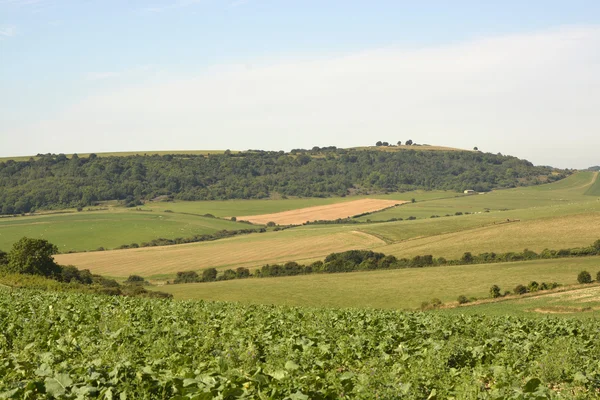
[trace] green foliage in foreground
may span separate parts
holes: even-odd
[[[550,319],[532,320],[510,317],[462,316],[368,310],[333,310],[262,306],[243,306],[224,303],[182,302],[0,289],[0,397],[24,399],[65,398],[115,398],[180,399],[239,398],[287,399],[390,398],[423,399],[429,398],[500,399],[594,398],[600,388],[600,335],[596,322]]]

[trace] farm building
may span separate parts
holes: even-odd
[[[467,189],[469,190],[464,190],[464,194],[476,194],[475,190]]]

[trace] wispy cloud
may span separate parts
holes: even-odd
[[[0,26],[0,41],[4,38],[9,38],[14,37],[17,33],[16,27],[13,25],[9,25],[7,26]]]
[[[491,38],[417,49],[384,48],[329,58],[289,59],[247,68],[243,59],[238,66],[222,67],[187,78],[175,74],[166,79],[149,79],[132,84],[141,74],[133,72],[115,79],[115,88],[106,88],[45,121],[32,119],[32,125],[14,129],[0,138],[0,147],[6,154],[35,153],[30,143],[53,152],[83,151],[90,137],[102,137],[88,151],[109,151],[117,142],[120,149],[158,148],[256,148],[275,149],[335,145],[340,147],[374,143],[374,132],[389,141],[413,139],[421,143],[441,144],[523,156],[538,164],[583,168],[597,164],[600,126],[600,74],[600,26],[570,28]],[[8,138],[16,136],[36,139],[16,141]]]

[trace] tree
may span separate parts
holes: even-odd
[[[250,272],[248,268],[242,267],[238,267],[236,270],[236,277],[239,278],[246,278],[250,276]]]
[[[478,151],[478,147],[474,147],[473,149],[474,151]]]
[[[493,285],[490,289],[490,297],[495,298],[497,298],[501,296],[501,290],[499,286],[495,285]]]
[[[172,282],[176,284],[200,282],[200,278],[198,274],[194,271],[179,271],[181,272],[177,272],[177,274],[176,279]]]
[[[402,141],[398,141],[397,144],[399,146],[403,145],[402,144]]]
[[[409,139],[410,140],[408,140],[404,143],[408,146],[412,145],[413,143],[413,141]]]
[[[389,145],[389,143],[387,142],[382,142],[382,146],[388,147]]]
[[[40,275],[49,277],[56,276],[61,273],[61,268],[54,260],[52,256],[58,253],[58,248],[54,245],[43,239],[33,239],[24,237],[14,244],[8,255],[8,264],[5,268],[9,272],[25,274]]]
[[[5,252],[0,250],[0,267],[6,265],[8,262],[8,254]]]
[[[217,270],[214,268],[209,268],[205,270],[204,270],[202,274],[202,281],[205,282],[212,282],[216,280],[217,276]]]
[[[468,298],[466,296],[462,295],[461,295],[459,296],[458,297],[458,303],[461,304],[465,304],[469,302]]]
[[[383,144],[383,142],[381,141],[377,141],[376,144],[376,146],[382,146]]]
[[[527,289],[524,285],[518,284],[514,289],[514,293],[520,295],[527,293]]]
[[[144,278],[138,275],[130,275],[125,282],[127,284],[139,284],[143,285],[147,283]]]
[[[587,271],[581,271],[578,275],[577,279],[578,283],[583,284],[587,284],[592,282],[592,279],[590,273]]]
[[[461,260],[463,263],[468,264],[473,262],[474,260],[474,258],[471,252],[465,252],[462,257]]]

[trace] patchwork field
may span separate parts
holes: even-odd
[[[10,217],[0,218],[0,249],[7,250],[18,240],[24,236],[45,239],[57,245],[61,252],[88,250],[94,250],[100,247],[108,249],[117,247],[121,245],[149,241],[162,237],[172,239],[179,237],[189,237],[195,234],[210,234],[220,230],[238,230],[252,228],[250,225],[218,219],[172,213],[146,212],[121,209],[107,211],[73,212],[62,214],[54,214],[20,217]]]
[[[247,235],[215,241],[182,245],[86,253],[64,254],[54,257],[59,263],[89,269],[95,273],[116,277],[126,277],[132,274],[157,277],[172,275],[179,271],[204,269],[210,267],[216,267],[220,269],[241,267],[251,267],[265,264],[307,259],[323,258],[331,252],[362,248],[373,248],[386,243],[375,236],[353,230],[337,231],[323,230],[290,230]]]
[[[342,218],[349,218],[353,216],[365,213],[370,213],[407,203],[408,201],[373,199],[362,199],[357,200],[328,205],[303,208],[283,212],[259,215],[239,216],[238,220],[246,220],[256,224],[266,224],[269,222],[273,222],[279,225],[299,225],[308,221],[327,220],[334,220]]]
[[[573,247],[587,246],[600,237],[600,201],[596,198],[582,195],[595,180],[597,173],[581,173],[552,184],[537,187],[506,190],[495,201],[495,207],[502,208],[502,198],[514,203],[516,198],[524,199],[525,208],[502,211],[496,209],[474,214],[379,223],[370,223],[343,225],[308,225],[277,232],[247,235],[215,242],[176,246],[62,255],[57,257],[58,262],[74,265],[111,276],[122,277],[134,273],[150,277],[170,278],[176,272],[184,270],[200,270],[210,267],[221,269],[243,266],[251,268],[269,264],[293,261],[306,263],[324,258],[327,254],[352,249],[371,249],[400,257],[430,254],[436,257],[459,258],[467,251],[474,253],[520,251],[526,248],[535,251]],[[452,210],[465,208],[464,203],[483,200],[494,193],[486,195],[451,197],[442,200],[432,199],[406,204],[371,216],[416,206],[423,207],[430,203],[447,204]],[[185,203],[163,203],[168,206],[197,207],[199,202]],[[174,212],[165,214],[192,220],[198,216]],[[267,201],[253,201],[250,207],[258,211]],[[280,205],[293,200],[272,200]],[[345,197],[341,205],[348,204]],[[229,221],[210,219],[222,223]],[[438,197],[444,193],[435,193]]]
[[[482,297],[488,297],[490,285],[497,284],[504,290],[511,290],[518,284],[526,284],[534,280],[538,282],[557,282],[563,284],[576,284],[577,275],[581,270],[586,269],[594,274],[600,269],[600,257],[575,259],[545,260],[496,264],[453,266],[366,272],[356,272],[341,274],[320,274],[292,277],[247,279],[217,282],[162,286],[157,289],[173,294],[177,299],[197,299],[285,305],[341,307],[368,307],[398,309],[417,309],[423,301],[439,298],[444,302],[455,302],[459,295]]]

